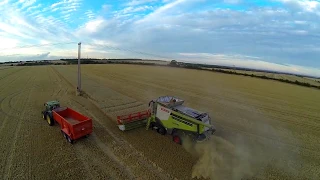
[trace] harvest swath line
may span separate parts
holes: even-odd
[[[69,86],[74,88],[76,87],[71,84],[73,83],[71,83],[63,76],[53,67],[50,66],[55,73],[62,79],[67,83],[68,83]]]
[[[102,121],[89,111],[88,112],[87,108],[83,108],[95,121],[95,126],[98,127],[102,127],[107,131],[103,133],[106,133],[112,137],[119,145],[120,150],[119,150],[123,155],[123,153],[129,151],[127,152],[133,156],[130,157],[135,159],[142,164],[143,164],[143,167],[148,169],[149,171],[154,173],[157,177],[162,179],[165,180],[170,179],[174,179],[173,177],[168,174],[164,173],[164,172],[161,168],[157,166],[155,167],[150,164],[156,165],[155,164],[155,163],[147,159],[142,155],[140,154],[138,150],[131,146],[129,142],[122,138],[118,135],[115,135],[109,127],[109,126],[114,123],[112,121],[108,121],[108,125],[104,125],[103,123],[107,123],[106,121]],[[112,118],[99,108],[91,99],[92,105],[96,107],[98,111],[104,115],[112,119]],[[75,100],[72,100],[76,103],[83,107],[85,106]],[[113,126],[110,127],[114,127],[114,124]]]
[[[56,75],[56,72],[52,69],[54,68],[50,68],[50,71],[54,73],[53,74],[56,76],[49,78],[52,79],[56,79],[52,82],[55,82],[56,86],[60,87],[58,88],[54,88],[59,90],[57,92],[57,90],[53,92],[51,96],[54,97],[58,96],[64,87],[63,88],[61,81],[62,83],[61,78],[60,79],[57,73]],[[67,93],[67,90],[66,91]]]
[[[140,155],[137,150],[133,147],[132,146],[128,146],[133,150],[129,151],[134,154],[137,158],[138,161],[140,162],[152,172],[162,179],[173,179],[170,175],[166,174],[164,174],[164,171],[159,167],[155,167],[150,165],[150,163],[154,164],[155,166],[155,163],[154,163]],[[87,94],[84,90],[84,96],[88,96],[87,97],[98,110],[111,119],[112,119],[115,117],[111,117],[107,114],[100,108],[96,105],[96,101],[93,100],[89,94]],[[124,140],[118,141],[115,135],[110,134],[111,130],[105,126],[103,126],[112,137],[119,143],[120,143],[121,147],[124,146],[126,146],[127,141]],[[57,74],[68,83],[71,87],[75,87],[67,80],[56,70],[52,67]],[[85,108],[84,107],[85,111],[86,111],[89,113]],[[96,118],[95,120],[97,120]],[[159,171],[160,170],[162,171]]]
[[[268,112],[264,110],[268,109],[266,110],[277,112],[277,115],[271,113],[271,115],[269,112],[268,116],[272,117],[271,119],[275,122],[281,122],[286,123],[290,125],[290,124],[294,124],[298,126],[305,126],[312,130],[316,131],[314,132],[320,132],[317,130],[320,130],[320,126],[315,124],[313,124],[303,121],[295,120],[291,120],[293,119],[289,117],[290,113],[285,112],[271,108],[262,107],[258,107],[258,109],[263,110],[261,111]],[[310,117],[306,116],[295,114],[296,117],[294,118],[300,117],[298,116],[302,117],[300,120],[312,120],[317,121],[318,118],[315,116],[309,116],[313,118],[308,118]],[[279,115],[281,115],[281,118],[279,118]]]
[[[8,87],[9,86],[20,77],[16,74],[18,73],[16,72],[14,72],[9,75],[7,75],[1,78],[0,81],[4,79],[5,78],[9,77],[10,75],[15,74],[17,75],[16,78],[12,80],[7,83],[2,83],[4,84],[0,87],[1,89],[0,94],[5,88],[3,87]]]
[[[34,86],[30,88],[26,88],[26,89],[14,92],[13,92],[9,94],[4,98],[0,100],[0,113],[2,113],[6,115],[7,116],[15,118],[19,118],[19,119],[22,117],[18,116],[17,117],[17,113],[23,112],[19,110],[14,108],[14,105],[11,104],[13,104],[12,99],[15,97],[17,97],[23,93],[27,92],[28,91],[32,90],[32,89],[37,87],[37,88],[40,86],[34,85]],[[15,114],[14,112],[15,115],[10,114],[6,112],[2,109],[5,109],[3,108],[4,104],[8,105],[8,106],[10,110],[14,110]],[[9,101],[8,103],[4,103],[7,101]]]
[[[125,110],[129,110],[135,108],[145,106],[144,104],[140,104],[140,105],[131,106],[118,109],[110,111],[110,112],[115,113]]]
[[[97,145],[105,155],[109,157],[114,163],[113,163],[117,169],[123,170],[121,172],[121,174],[125,174],[127,178],[133,179],[134,175],[131,169],[130,168],[125,166],[125,164],[120,161],[119,158],[117,158],[110,148],[105,145],[96,135],[97,134],[93,134],[93,138],[97,144]],[[124,173],[123,172],[124,170]]]
[[[12,168],[12,159],[14,154],[16,150],[16,145],[18,136],[18,132],[19,134],[21,128],[21,124],[23,120],[22,117],[18,122],[18,124],[15,130],[14,136],[13,139],[13,143],[10,149],[11,149],[10,153],[7,160],[7,165],[5,169],[5,172],[4,179],[7,179],[12,173],[11,166]],[[26,102],[28,102],[30,100],[31,92],[32,92],[31,90],[28,94]],[[24,117],[25,113],[26,105],[25,105],[22,112],[21,116]],[[30,175],[30,172],[29,173]]]
[[[53,81],[52,74],[51,76],[50,69],[52,72],[52,68],[48,69],[49,73],[47,73],[47,74],[49,78],[50,82],[54,83],[55,81]],[[53,97],[54,93],[56,92],[56,88],[52,88],[51,91],[51,95],[49,96]],[[55,84],[56,84],[57,83],[55,83]]]
[[[87,163],[91,166],[90,171],[95,173],[97,177],[103,177],[103,179],[115,179],[121,167],[117,166],[115,162],[108,156],[104,155],[102,156],[100,155],[105,154],[105,153],[99,149],[94,148],[95,146],[89,141],[85,139],[84,138],[83,144],[84,142],[87,144],[83,145],[82,142],[77,144],[77,147],[75,147],[76,152],[78,152],[81,157],[82,160],[82,157],[85,161],[85,163]],[[128,178],[126,174],[121,175],[123,179],[127,179]],[[103,162],[107,163],[108,165],[107,167]],[[99,159],[95,158],[99,156]],[[92,142],[92,137],[91,140]],[[94,151],[92,150],[95,149]]]
[[[13,97],[15,97],[22,93],[24,93],[31,89],[29,88],[27,88],[26,87],[25,85],[25,89],[19,91],[13,92],[7,95],[5,98],[1,99],[0,104],[1,102],[0,108],[0,112],[1,112],[6,115],[10,117],[12,117],[20,119],[21,117],[18,115],[17,114],[19,113],[19,109],[17,112],[15,109],[10,108],[10,102]],[[9,110],[10,112],[14,110],[14,115],[11,115],[12,113],[5,112],[3,107],[5,107],[3,106],[7,104],[9,106]],[[31,76],[27,81],[27,83],[29,83],[31,78]],[[5,100],[9,101],[8,103],[4,103],[7,101]],[[0,132],[1,134],[1,130],[0,128]]]
[[[267,110],[271,111],[284,115],[294,115],[295,117],[309,119],[316,120],[320,119],[316,116],[312,115],[304,115],[300,113],[291,112],[283,110],[280,110],[275,108],[263,106],[258,106],[257,108],[261,109],[262,110]]]
[[[106,107],[104,108],[110,109],[108,108],[113,108],[121,106],[123,106],[136,103],[139,101],[132,101],[132,102],[121,104],[114,105]]]
[[[9,146],[8,149],[10,150],[8,154],[6,156],[4,172],[4,179],[8,179],[10,175],[11,171],[12,161],[13,155],[16,150],[15,148],[19,131],[20,131],[21,126],[21,122],[24,119],[20,117],[22,116],[23,117],[24,115],[26,107],[26,103],[29,101],[30,97],[32,91],[30,90],[29,92],[26,88],[19,93],[28,91],[28,94],[26,97],[26,100],[22,101],[24,105],[22,109],[22,113],[20,116],[20,112],[16,112],[14,113],[19,115],[17,118],[18,122],[14,121],[10,121],[16,123],[17,123],[15,127],[11,129],[13,134],[13,138],[7,146]],[[28,84],[29,84],[33,77],[32,76],[28,78],[27,83]],[[0,135],[2,133],[3,129],[4,126],[3,125],[0,131]],[[9,109],[10,115],[13,110],[15,109]],[[17,100],[15,105],[17,105],[19,101],[18,102]],[[8,119],[8,115],[7,117],[4,119]],[[33,81],[32,84],[34,83]],[[26,85],[25,88],[27,87]]]
[[[1,68],[0,66],[0,70],[3,70],[12,68],[14,67],[9,67],[11,66],[7,67],[3,67]]]
[[[18,69],[14,71],[7,74],[5,74],[5,76],[0,78],[0,80],[4,79],[11,76],[12,74],[16,74],[21,71],[25,69],[26,68],[18,68],[20,69],[16,68]]]
[[[225,125],[227,124],[223,122],[219,122],[219,126],[222,126],[223,128],[230,129],[233,131],[239,132],[239,133],[248,135],[262,140],[267,140],[271,142],[274,142],[291,147],[297,148],[297,147],[305,150],[309,152],[318,152],[318,148],[313,149],[303,146],[286,142],[283,141],[269,136],[265,136],[253,133],[248,132],[240,129],[238,128],[233,127],[229,125]]]

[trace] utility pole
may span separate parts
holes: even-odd
[[[78,45],[78,79],[77,94],[80,95],[81,93],[81,70],[80,66],[81,52],[81,42],[79,42]]]

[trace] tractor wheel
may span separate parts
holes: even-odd
[[[43,110],[41,113],[42,115],[42,117],[45,121],[46,119],[46,114]]]
[[[181,145],[182,143],[182,141],[181,137],[177,134],[175,134],[171,137],[173,137],[173,141],[178,144]]]
[[[46,119],[49,125],[49,126],[53,126],[54,124],[54,122],[53,117],[52,119],[50,115],[46,115]]]
[[[165,135],[166,133],[166,129],[162,127],[158,127],[157,132],[162,135]]]
[[[149,128],[149,129],[154,130],[155,124],[154,122],[151,122]]]

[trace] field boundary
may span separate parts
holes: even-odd
[[[234,68],[226,66],[213,65],[199,64],[188,63],[178,62],[174,60],[167,64],[163,64],[151,63],[155,61],[147,62],[136,62],[128,60],[126,61],[118,61],[116,60],[104,62],[98,62],[102,60],[96,59],[89,59],[91,60],[84,59],[80,59],[83,61],[82,64],[123,64],[132,65],[155,66],[160,66],[169,67],[182,68],[208,71],[228,74],[239,75],[253,77],[261,79],[272,80],[290,84],[302,86],[311,88],[320,89],[320,85],[315,85],[311,84],[307,82],[302,82],[297,80],[293,81],[294,80],[283,79],[270,77],[263,75],[258,75],[251,73],[243,73],[233,71],[235,70],[242,70],[246,71],[259,72],[277,74],[284,74],[288,75],[301,77],[304,78],[309,76],[305,76],[293,74],[277,72],[270,72],[262,70],[249,69],[243,68],[238,67]],[[49,65],[75,65],[76,61],[72,59],[70,60],[66,59],[62,60],[69,63],[56,64],[54,63],[40,64],[42,63],[26,63],[19,66],[26,66]],[[320,84],[320,78],[316,78],[314,81],[319,83]]]
[[[320,89],[320,84],[319,86],[313,85],[309,83],[303,82],[296,80],[294,81],[286,79],[282,79],[274,78],[263,75],[256,75],[252,73],[243,73],[232,71],[235,70],[242,70],[238,68],[223,67],[226,68],[231,70],[226,70],[222,69],[222,67],[213,65],[194,64],[190,63],[180,63],[182,62],[176,63],[172,63],[171,61],[171,63],[166,66],[177,68],[180,68],[191,69],[207,71],[221,73],[227,74],[238,75],[247,76],[261,79],[272,80],[290,84],[302,86],[311,88]],[[260,72],[276,74],[284,74],[286,73],[281,73],[262,71],[251,70],[249,71],[256,72]],[[295,76],[303,77],[304,79],[304,76],[296,75],[292,74],[288,74],[288,75]],[[320,81],[315,81],[317,80],[314,81],[320,83]]]

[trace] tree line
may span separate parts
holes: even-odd
[[[306,87],[310,87],[320,89],[320,86],[314,85],[306,82],[302,82],[297,80],[293,81],[286,79],[284,79],[269,77],[265,75],[258,75],[254,74],[244,73],[234,71],[230,71],[234,69],[234,68],[214,65],[207,65],[199,64],[187,63],[177,62],[176,60],[172,60],[169,64],[169,66],[174,67],[186,68],[191,69],[204,70],[211,71],[228,74],[233,74],[238,75],[247,76],[264,79],[278,81],[291,84],[294,84]],[[297,75],[297,76],[302,77],[304,76]],[[320,83],[320,81],[316,81],[315,79],[315,81]],[[228,70],[223,70],[225,69],[230,69]],[[205,68],[209,68],[210,69],[205,69]],[[219,69],[214,69],[214,68],[218,68]]]
[[[179,62],[175,60],[173,60],[166,66],[191,69],[211,71],[228,74],[233,74],[237,75],[248,76],[262,79],[273,80],[291,84],[294,84],[306,87],[310,87],[320,89],[320,86],[314,85],[306,82],[302,82],[297,80],[293,81],[292,80],[269,77],[265,75],[260,75],[231,71],[235,69],[231,67],[212,65],[199,64],[187,63]],[[134,62],[142,59],[104,59],[102,62],[101,59],[81,59],[81,64],[125,64],[140,65],[165,66],[167,65],[160,65],[155,63],[141,62]],[[19,62],[16,66],[26,66],[49,65],[73,65],[78,63],[78,59],[60,59],[64,63],[58,63],[50,61],[45,60],[43,61],[27,61],[23,63]],[[237,70],[244,70],[248,71],[250,69],[242,68],[237,68]],[[297,76],[302,77],[304,76],[297,75]],[[320,83],[320,81],[315,81]],[[10,65],[13,66],[13,64]]]

